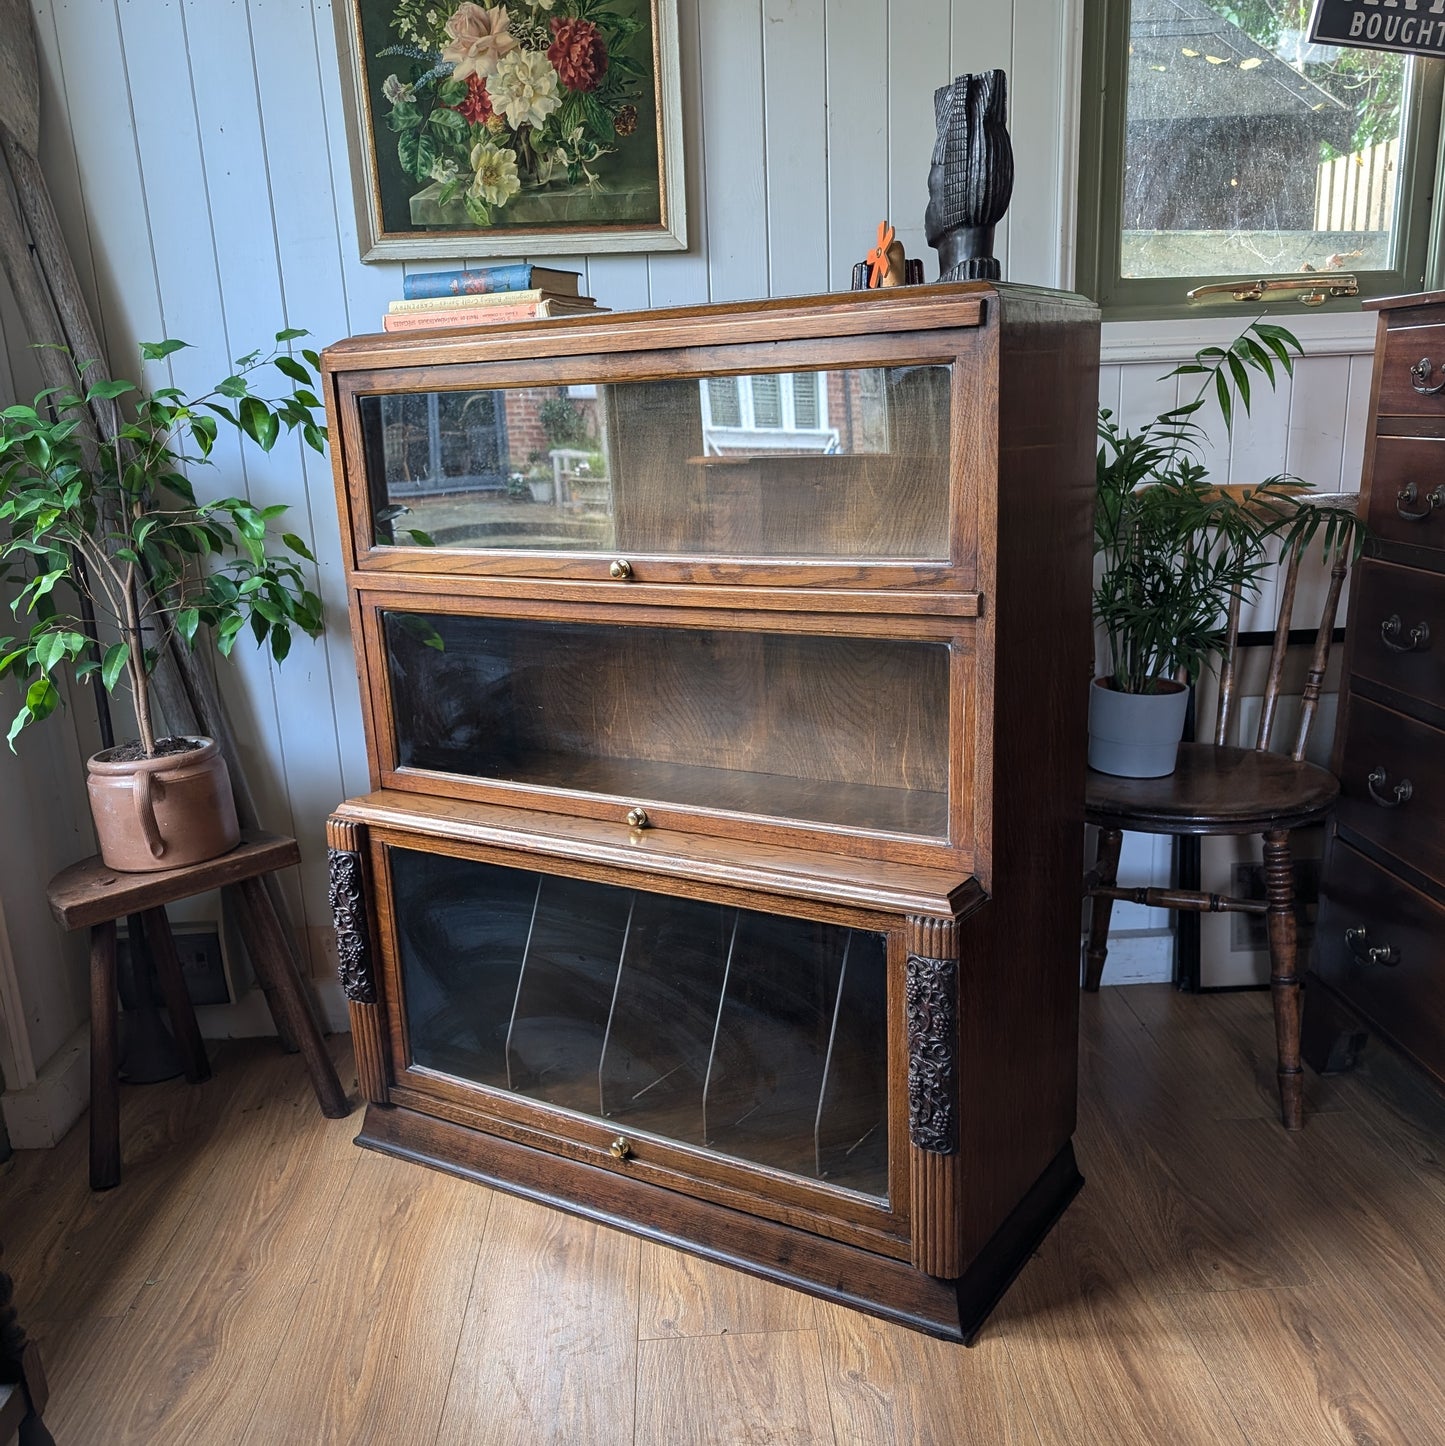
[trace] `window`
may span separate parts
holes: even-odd
[[[803,372],[708,378],[700,382],[704,451],[710,457],[762,449],[767,451],[832,452],[839,448],[838,428],[827,425],[826,373]]]
[[[1311,0],[1086,0],[1078,287],[1098,299],[1112,318],[1182,315],[1186,290],[1201,283],[1305,272],[1347,271],[1358,277],[1363,295],[1419,290],[1428,283],[1432,199],[1440,126],[1443,65],[1388,53],[1308,45],[1304,38]]]

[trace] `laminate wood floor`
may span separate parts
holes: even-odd
[[[125,1180],[103,1196],[87,1189],[84,1121],[55,1151],[22,1153],[0,1171],[0,1236],[25,1322],[42,1345],[53,1395],[46,1419],[61,1446],[416,1443],[686,1446],[690,1443],[1082,1443],[1429,1446],[1445,1442],[1445,1099],[1376,1044],[1354,1075],[1308,1082],[1306,1130],[1289,1137],[1276,1124],[1272,1032],[1264,994],[1183,997],[1160,985],[1085,995],[1078,1153],[1088,1185],[1008,1294],[974,1350],[951,1346],[591,1223],[353,1147],[358,1118],[327,1122],[316,1112],[300,1061],[261,1041],[219,1046],[212,1082],[126,1089],[122,1105]]]

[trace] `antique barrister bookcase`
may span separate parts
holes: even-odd
[[[967,1339],[1080,1184],[1073,1157],[1084,717],[1092,654],[1089,605],[1098,324],[1089,302],[1045,290],[966,283],[393,337],[357,337],[323,356],[373,791],[343,804],[329,824],[339,943],[367,1109],[360,1143],[519,1192],[946,1336]]]

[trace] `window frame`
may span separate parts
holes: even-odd
[[[827,389],[822,371],[761,374],[778,377],[779,426],[757,422],[753,393],[754,375],[720,375],[701,379],[701,419],[705,455],[727,455],[724,451],[708,451],[712,448],[745,451],[751,447],[767,448],[781,437],[795,437],[808,443],[801,450],[822,452],[834,450],[840,442],[838,428],[829,425]],[[731,381],[735,387],[739,419],[738,426],[713,423],[711,386],[719,381]],[[804,428],[797,425],[796,390],[799,378],[811,380],[816,408],[816,425]]]
[[[1119,276],[1127,114],[1127,64],[1131,0],[1084,0],[1081,66],[1080,151],[1075,289],[1097,301],[1106,321],[1199,318],[1203,309],[1186,301],[1185,293],[1194,286],[1238,280],[1242,275],[1145,278],[1123,278]],[[1250,302],[1254,311],[1299,315],[1314,312],[1356,312],[1362,297],[1409,293],[1441,287],[1445,274],[1442,258],[1442,99],[1445,95],[1445,62],[1414,57],[1415,73],[1402,130],[1397,231],[1402,238],[1401,263],[1397,269],[1352,272],[1359,280],[1359,298],[1337,298],[1309,308],[1295,295]]]

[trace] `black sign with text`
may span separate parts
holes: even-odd
[[[1308,41],[1324,44],[1416,54],[1429,57],[1445,57],[1445,0],[1316,0],[1308,31]]]

